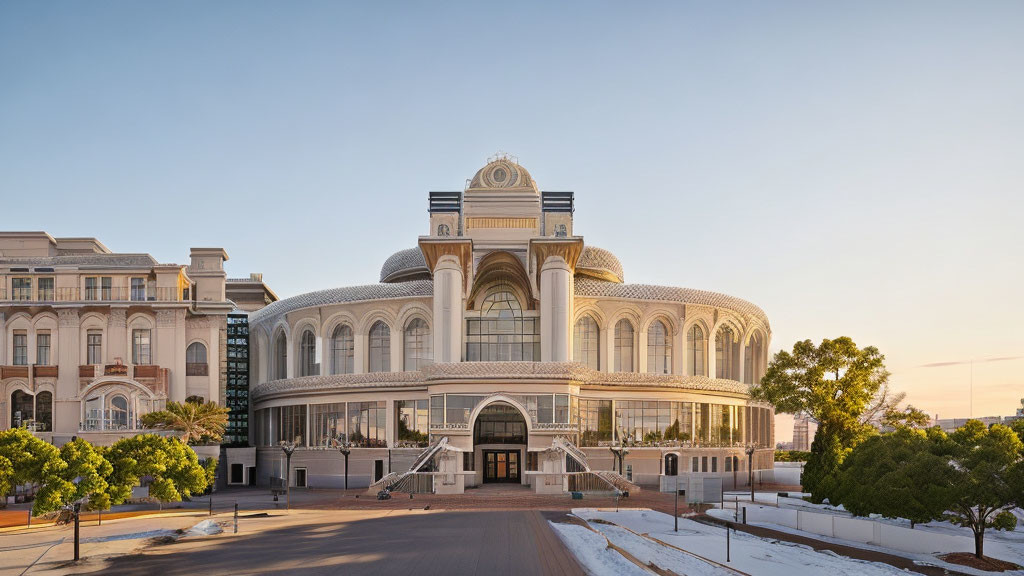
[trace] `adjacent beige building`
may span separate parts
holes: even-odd
[[[55,238],[44,232],[0,232],[0,429],[24,425],[58,446],[78,435],[98,444],[108,444],[121,437],[138,433],[142,414],[162,408],[168,400],[183,401],[191,395],[224,404],[224,338],[227,316],[234,306],[226,299],[224,263],[228,257],[222,248],[192,248],[189,264],[164,264],[145,253],[114,253],[94,238]]]
[[[773,413],[771,407],[750,401],[748,389],[765,371],[771,331],[765,312],[745,300],[705,290],[626,283],[624,268],[613,252],[588,245],[573,225],[574,193],[541,191],[527,170],[510,158],[500,157],[478,170],[463,192],[430,192],[428,233],[384,262],[378,283],[313,292],[272,303],[250,315],[253,416],[250,437],[257,448],[257,470],[261,485],[286,477],[281,441],[296,443],[289,483],[317,487],[364,486],[453,493],[489,482],[519,483],[539,493],[641,485],[671,489],[680,478],[720,476],[727,486],[746,484],[749,447],[755,470],[773,467]],[[347,471],[337,446],[352,443]],[[620,467],[613,455],[623,444],[628,451]],[[678,265],[669,250],[664,265]]]

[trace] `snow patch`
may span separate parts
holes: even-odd
[[[584,527],[573,524],[557,523],[551,522],[551,527],[588,573],[594,576],[642,576],[649,576],[646,572],[609,547],[607,542],[603,536]]]

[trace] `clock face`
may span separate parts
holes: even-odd
[[[498,183],[502,183],[506,180],[507,176],[507,171],[503,168],[499,167],[494,170],[492,174],[494,181]]]

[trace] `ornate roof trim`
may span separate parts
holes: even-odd
[[[575,297],[616,298],[635,300],[660,301],[700,305],[731,310],[739,313],[744,316],[756,318],[762,322],[766,329],[770,328],[767,316],[761,308],[745,300],[724,294],[715,292],[678,287],[670,287],[641,284],[621,284],[584,278],[580,278],[575,281]]]
[[[336,288],[307,293],[277,301],[253,313],[250,319],[251,324],[260,324],[265,323],[274,324],[279,317],[292,311],[305,308],[342,303],[432,296],[433,284],[432,280],[416,280],[407,282],[386,283]]]
[[[271,381],[252,387],[252,397],[257,400],[281,394],[312,392],[343,392],[370,388],[421,387],[430,383],[463,380],[500,379],[525,380],[566,380],[586,386],[653,387],[675,389],[683,391],[714,392],[747,395],[750,386],[737,381],[694,376],[635,373],[614,373],[595,371],[577,362],[460,362],[427,365],[422,371],[369,373],[304,377]]]

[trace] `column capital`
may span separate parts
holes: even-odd
[[[450,255],[458,259],[463,268],[464,276],[469,277],[468,268],[472,263],[472,255],[473,245],[471,239],[460,237],[419,237],[419,246],[424,256],[428,268],[432,274],[440,259],[444,256]]]
[[[575,268],[583,250],[583,237],[571,237],[569,238],[535,238],[530,240],[531,263],[534,267],[534,273],[539,274],[548,258],[556,256],[563,259],[571,272],[575,272]]]

